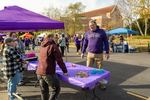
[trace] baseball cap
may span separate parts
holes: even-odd
[[[15,39],[14,39],[10,37],[11,38],[6,38],[4,41],[4,43],[9,43],[7,42],[15,41]]]

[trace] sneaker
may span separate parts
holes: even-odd
[[[19,85],[23,85],[26,84],[22,81],[20,81],[18,85],[21,86]]]
[[[16,91],[16,95],[19,95],[18,91],[17,93]]]
[[[17,92],[16,93],[16,94],[16,95],[20,96],[22,95]]]
[[[0,71],[3,72],[3,68],[1,68]]]
[[[99,84],[99,86],[102,90],[106,90],[106,86],[103,84]]]
[[[77,54],[78,55],[79,55],[78,51]]]

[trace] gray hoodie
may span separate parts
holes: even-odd
[[[61,38],[63,37],[59,38],[58,43],[61,45],[59,46],[65,47],[66,45],[66,43],[65,38]]]

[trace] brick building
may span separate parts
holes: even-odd
[[[89,29],[89,22],[91,19],[95,19],[97,23],[98,26],[106,31],[117,28],[123,27],[123,24],[122,17],[118,8],[117,5],[112,5],[114,6],[111,6],[99,9],[86,12],[80,14],[70,15],[67,17],[60,17],[60,21],[64,22],[65,24],[65,32],[68,33],[72,33],[72,35],[75,34],[82,34],[88,31]],[[82,26],[82,30],[81,30],[79,25],[72,29],[71,27],[72,27],[73,22],[74,22],[79,19],[79,21]],[[72,16],[81,16],[76,18],[78,19],[76,19]]]
[[[106,31],[117,28],[122,27],[123,27],[123,24],[122,17],[118,8],[117,5],[112,5],[114,6],[111,6],[95,10],[82,13],[81,16],[82,14],[82,22],[83,30],[81,31],[85,31],[84,32],[89,30],[89,26],[88,24],[89,20],[94,19],[98,22],[97,23],[98,26]]]

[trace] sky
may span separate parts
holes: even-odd
[[[4,6],[9,6],[16,5],[29,10],[34,12],[39,13],[43,11],[43,7],[44,9],[45,7],[47,8],[52,4],[55,8],[55,6],[59,8],[60,6],[65,7],[66,7],[71,3],[82,2],[82,4],[86,6],[85,10],[83,11],[85,12],[94,10],[109,6],[114,5],[114,0],[1,0],[0,3],[0,10],[3,10],[4,8]]]

